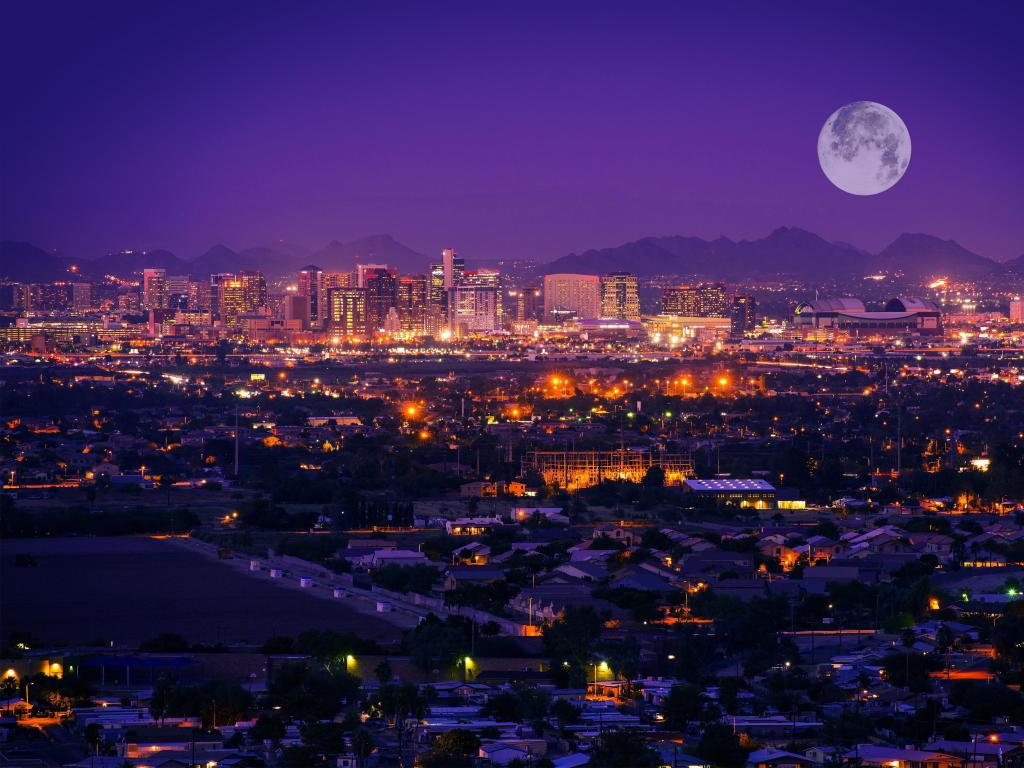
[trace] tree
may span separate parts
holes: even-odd
[[[567,726],[575,724],[580,720],[581,710],[570,702],[564,699],[556,699],[551,706],[551,714],[555,717],[560,729],[564,730]]]
[[[457,755],[470,756],[478,753],[480,745],[480,741],[476,734],[469,730],[456,728],[448,731],[438,736],[433,743],[433,749],[436,753],[446,755]]]
[[[431,675],[435,669],[442,665],[452,665],[458,659],[468,654],[470,647],[472,626],[469,620],[458,617],[449,617],[443,621],[431,613],[406,635],[406,642],[412,662],[427,675]]]
[[[685,730],[689,723],[699,719],[703,709],[700,686],[685,684],[677,684],[672,686],[663,704],[662,711],[666,726],[674,730]]]
[[[367,757],[373,752],[375,745],[371,734],[366,728],[357,728],[353,733],[351,739],[351,750],[357,761],[357,765],[362,766]]]
[[[705,729],[697,749],[697,754],[718,768],[742,768],[746,762],[748,751],[741,744],[738,737],[733,731],[732,727],[723,723],[714,723],[708,725]]]
[[[567,605],[561,618],[546,626],[543,631],[543,641],[545,652],[551,659],[555,670],[564,670],[571,683],[575,685],[585,685],[587,678],[587,668],[593,661],[594,650],[604,624],[603,618],[590,606]]]
[[[249,737],[255,743],[262,743],[268,741],[275,744],[283,738],[286,732],[286,728],[282,719],[277,713],[272,714],[261,714],[253,725],[249,730]]]
[[[283,665],[278,669],[268,691],[270,704],[279,706],[292,717],[306,722],[332,718],[340,709],[343,701],[352,702],[358,699],[361,684],[358,678],[342,670],[329,670],[322,666],[303,662]]]
[[[301,735],[303,743],[322,753],[336,754],[345,751],[347,747],[345,727],[339,723],[331,722],[307,723],[301,730]]]
[[[587,765],[591,768],[656,768],[660,762],[658,753],[647,745],[641,733],[633,728],[628,730],[610,731],[603,734],[598,747],[593,751],[591,759]]]
[[[393,670],[387,658],[376,665],[374,670],[374,674],[378,681],[383,685],[391,681],[393,674]]]

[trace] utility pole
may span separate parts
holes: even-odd
[[[238,408],[236,403],[235,410],[235,426],[234,433],[235,431],[234,460],[234,475],[237,480],[239,473],[239,431]]]

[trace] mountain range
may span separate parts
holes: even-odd
[[[124,275],[141,272],[144,268],[162,268],[172,275],[190,275],[193,279],[202,278],[214,273],[256,268],[273,277],[296,273],[304,265],[315,264],[326,271],[351,271],[357,262],[388,264],[404,273],[421,273],[426,271],[429,258],[382,233],[345,243],[335,239],[316,251],[294,244],[283,242],[236,251],[222,244],[216,244],[194,259],[186,260],[167,250],[129,251],[109,254],[92,259],[76,259],[44,250],[30,243],[7,240],[0,242],[0,277],[14,281],[41,282],[72,279],[76,273],[84,278],[96,278],[105,274]]]
[[[649,237],[614,247],[569,254],[543,266],[540,273],[603,273],[626,269],[641,276],[664,275],[697,275],[715,278],[740,279],[755,276],[788,275],[822,279],[863,275],[874,271],[899,272],[912,280],[942,275],[959,278],[975,278],[1000,274],[1009,270],[1024,274],[1024,256],[1004,264],[971,252],[954,241],[923,234],[902,234],[877,255],[844,243],[828,241],[811,232],[797,228],[780,227],[762,239],[736,241],[723,237],[712,240],[683,236]]]
[[[543,265],[537,273],[607,273],[626,269],[641,276],[666,275],[691,275],[732,280],[782,275],[822,279],[852,277],[878,271],[899,272],[911,280],[945,275],[954,278],[981,278],[1010,272],[1024,275],[1024,254],[1004,264],[971,252],[956,242],[924,234],[902,234],[877,255],[841,242],[831,242],[811,232],[793,227],[780,227],[762,239],[736,241],[723,237],[712,240],[683,236],[648,237],[613,247],[568,254]],[[334,240],[316,251],[284,241],[237,251],[218,243],[193,260],[185,260],[166,250],[120,252],[93,259],[73,259],[38,248],[28,242],[0,241],[0,278],[31,283],[73,278],[72,266],[85,279],[107,274],[128,275],[149,267],[162,267],[170,274],[189,274],[195,279],[214,273],[256,268],[273,277],[292,274],[310,262],[328,271],[352,270],[356,263],[385,263],[403,273],[424,273],[431,259],[383,233],[345,243]]]

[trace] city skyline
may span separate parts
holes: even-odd
[[[429,9],[307,7],[300,12],[222,5],[195,14],[187,9],[65,8],[53,21],[53,5],[8,9],[10,25],[24,31],[4,49],[5,70],[25,73],[4,83],[5,102],[20,118],[5,125],[2,235],[81,258],[133,246],[195,256],[216,242],[242,247],[283,239],[312,245],[384,231],[426,254],[454,240],[471,259],[519,258],[543,261],[653,235],[756,238],[781,225],[797,225],[875,252],[902,232],[928,232],[1002,262],[1024,251],[1024,226],[1018,220],[1023,156],[1014,131],[1024,108],[1011,94],[1022,73],[1012,34],[1020,9],[981,9],[967,17],[920,4],[890,8],[884,25],[871,12],[849,20],[837,10],[777,14],[742,3],[700,11],[655,3],[643,13],[577,6],[519,12],[449,4]],[[831,187],[817,165],[813,143],[822,123],[839,105],[860,98],[878,99],[900,113],[914,138],[914,162],[901,183],[876,199],[854,199]]]

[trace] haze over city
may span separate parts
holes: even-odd
[[[424,254],[455,243],[472,259],[516,258],[540,261],[653,235],[759,238],[781,225],[798,226],[876,253],[903,232],[922,232],[957,241],[974,252],[1001,261],[1024,254],[1022,149],[1018,127],[1024,120],[1017,32],[1024,20],[1018,5],[985,4],[971,12],[935,3],[869,4],[856,14],[843,7],[798,2],[785,10],[749,3],[615,5],[586,3],[502,5],[448,2],[418,6],[404,3],[279,5],[240,3],[161,5],[21,3],[4,11],[9,36],[2,50],[5,120],[0,158],[3,168],[0,235],[81,259],[129,248],[167,249],[188,260],[221,242],[236,250],[283,240],[310,247],[385,232]],[[815,160],[816,133],[833,109],[864,98],[895,108],[912,130],[915,160],[905,179],[881,198],[857,199],[828,186]]]

